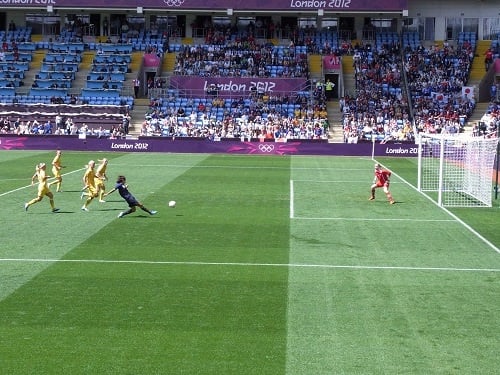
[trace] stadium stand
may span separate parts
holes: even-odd
[[[464,94],[463,88],[469,84],[473,61],[478,53],[479,32],[467,30],[465,26],[459,31],[453,30],[454,40],[430,41],[419,29],[408,24],[377,26],[364,20],[358,36],[339,27],[316,27],[320,24],[282,24],[266,21],[259,26],[250,21],[245,27],[210,22],[211,17],[196,17],[191,25],[192,38],[186,37],[186,31],[172,30],[161,23],[153,22],[137,27],[127,16],[113,35],[86,39],[82,29],[68,22],[54,38],[32,41],[31,27],[1,32],[2,46],[0,53],[0,98],[7,104],[20,105],[45,104],[82,105],[94,106],[96,114],[111,106],[132,109],[135,103],[131,95],[132,79],[138,77],[148,82],[141,87],[141,95],[149,101],[149,110],[144,119],[142,132],[147,135],[180,136],[258,136],[323,139],[328,136],[328,103],[324,89],[327,73],[322,65],[313,80],[310,63],[312,55],[326,56],[331,54],[347,61],[352,57],[354,86],[350,92],[343,77],[338,81],[342,112],[342,137],[345,142],[372,141],[412,141],[418,132],[462,132],[475,109],[476,99]],[[304,78],[308,84],[290,92],[269,92],[261,89],[250,95],[225,97],[217,91],[190,93],[170,83],[171,76],[230,79],[234,77],[273,78]],[[161,60],[173,57],[174,62],[172,70],[145,70],[141,64],[133,66],[133,52],[157,54]],[[494,58],[499,58],[500,36],[498,32],[490,43]],[[44,56],[40,66],[33,64],[34,52],[41,52]],[[82,63],[85,52],[93,52],[91,66]],[[24,89],[26,78],[34,73],[35,79]],[[348,72],[335,72],[347,78]]]

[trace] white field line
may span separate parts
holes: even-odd
[[[340,183],[344,184],[347,183],[351,184],[355,183],[359,183],[371,185],[372,183],[372,179],[364,180],[317,180],[311,179],[313,180],[303,179],[296,179],[293,181],[298,182],[319,183]],[[403,182],[394,181],[396,182],[391,181],[391,185],[394,184],[403,184]]]
[[[366,184],[366,181],[362,180],[353,180],[349,181],[341,180],[330,180],[332,181],[324,180],[290,180],[290,218],[297,220],[322,220],[329,221],[327,220],[338,221],[375,221],[379,222],[386,221],[390,221],[397,222],[401,221],[420,222],[456,222],[456,219],[426,219],[404,218],[366,218],[358,217],[360,218],[337,217],[299,217],[295,216],[294,211],[294,182],[321,183],[343,183],[341,184],[350,183],[361,183]],[[400,182],[401,184],[405,184],[405,182]]]
[[[418,191],[417,187],[414,186],[397,174],[393,172],[392,174],[396,176],[407,185],[425,197],[430,201],[436,206],[441,209],[447,214],[459,223],[488,246],[500,255],[500,249],[469,225],[462,220],[450,211],[444,207],[439,206],[436,201],[433,200],[428,196],[419,191]]]
[[[419,192],[417,188],[397,174],[393,172],[393,175],[397,176],[403,183],[409,186],[420,194],[421,194],[425,197],[435,205],[447,213],[451,217],[458,222],[468,230],[496,252],[500,254],[500,249],[466,223],[444,207],[440,207],[437,203],[428,196]],[[19,191],[26,188],[28,188],[32,185],[28,185],[9,191],[0,194],[0,197]],[[81,168],[64,174],[62,175],[67,175],[78,172],[83,170],[85,168]],[[226,166],[198,166],[204,168],[223,168]],[[149,167],[164,166],[166,165],[143,165],[143,167]],[[284,169],[277,167],[265,167],[262,169]],[[344,169],[347,170],[365,170],[365,168],[361,169],[358,168],[354,169]],[[263,168],[259,167],[239,167],[249,169],[253,168]],[[302,168],[293,168],[298,170],[301,169],[310,170],[310,168]],[[295,218],[292,216],[293,212],[291,210],[290,214],[290,218]],[[316,168],[319,169],[334,169],[332,168]],[[172,167],[177,166],[178,168],[178,165],[172,165]],[[326,220],[333,220],[331,219],[323,219]],[[335,181],[338,182],[343,182],[341,181]]]
[[[400,221],[421,222],[451,222],[456,223],[456,220],[452,219],[426,219],[404,218],[359,218],[337,217],[293,217],[293,219],[298,220],[324,220],[353,221],[375,221],[379,222],[386,221],[391,221],[396,222]]]
[[[113,166],[125,166],[129,168],[134,167],[141,168],[139,167],[150,168],[162,168],[166,167],[171,168],[191,168],[214,169],[256,169],[263,170],[267,169],[272,170],[291,170],[287,167],[269,166],[239,166],[217,165],[198,165],[190,166],[192,165],[174,164],[135,164],[113,163]],[[363,168],[348,168],[326,167],[314,167],[315,170],[329,170],[352,171],[358,171],[373,172],[373,169]],[[304,170],[309,171],[313,168],[307,167],[293,167],[292,170]]]
[[[30,184],[30,185],[23,186],[6,192],[0,194],[0,197],[5,196],[9,194],[14,193],[21,190],[32,187],[33,185]],[[79,168],[81,169],[73,170],[73,171],[62,174],[62,176],[69,175],[74,173],[79,172],[85,169],[86,168]],[[34,185],[38,185],[37,183]]]
[[[339,269],[364,270],[399,270],[422,271],[443,271],[466,272],[500,272],[500,269],[494,268],[467,268],[445,267],[418,267],[396,266],[372,266],[350,265],[307,264],[265,263],[227,262],[199,262],[193,261],[189,262],[175,261],[155,261],[133,260],[112,260],[90,259],[54,259],[32,258],[0,258],[0,263],[12,263],[16,262],[29,263],[62,263],[97,264],[128,264],[151,265],[210,266],[261,267],[276,267],[299,268]]]
[[[417,222],[421,221],[426,222],[431,222],[433,221],[438,222],[455,221],[464,227],[489,247],[499,254],[500,254],[500,249],[465,222],[444,207],[440,207],[435,201],[425,194],[423,194],[414,186],[397,174],[391,171],[393,176],[397,176],[401,181],[401,182],[425,197],[435,205],[444,211],[449,216],[453,219],[446,220],[439,220],[399,219],[383,219],[345,218],[338,218],[324,217],[312,218],[289,216],[296,220],[330,220],[363,221],[363,220],[370,221],[413,221]],[[343,181],[339,180],[329,181],[305,180],[294,180],[295,182],[299,182],[342,183],[359,183],[359,180],[353,181]],[[395,182],[391,181],[391,185]]]

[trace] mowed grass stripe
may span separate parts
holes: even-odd
[[[0,181],[1,192],[7,192],[21,185],[21,189],[12,194],[1,196],[0,200],[4,209],[1,213],[3,230],[6,235],[2,236],[2,245],[0,249],[0,257],[35,257],[59,259],[116,219],[117,213],[126,208],[126,204],[118,194],[110,196],[107,203],[101,204],[95,200],[89,207],[92,212],[86,213],[80,210],[83,203],[80,196],[82,186],[83,166],[90,160],[106,157],[110,159],[108,170],[109,180],[107,184],[108,189],[112,188],[117,174],[129,172],[114,165],[121,158],[125,166],[131,155],[124,154],[113,154],[105,155],[90,153],[81,153],[63,152],[64,175],[63,180],[63,193],[54,193],[56,206],[62,210],[56,214],[51,213],[48,198],[30,207],[28,212],[24,211],[23,204],[36,196],[37,186],[27,186],[21,181],[17,181],[17,186],[10,182],[6,185]],[[161,180],[156,177],[158,173],[155,169],[131,169],[129,177],[139,199],[145,199],[151,194],[163,196],[162,186],[184,171],[180,169],[163,171]],[[34,171],[34,165],[39,162],[51,163],[54,153],[33,154],[18,152],[16,160],[10,157],[2,162],[5,172],[4,176],[23,176],[28,183]],[[3,267],[1,271],[3,281],[0,296],[0,300],[26,282],[47,266],[23,264],[10,268]],[[193,157],[191,162],[196,163],[202,156]],[[135,177],[136,170],[146,174]],[[150,155],[148,160],[156,160],[156,155]],[[188,165],[190,159],[185,159],[184,164]],[[137,159],[144,160],[140,155]],[[0,157],[6,155],[0,152]]]
[[[381,191],[377,191],[377,201],[369,203],[367,193],[372,177],[371,172],[363,189],[357,184],[295,184],[295,209],[298,216],[317,217],[338,217],[346,220],[292,220],[290,262],[294,264],[329,264],[346,266],[335,268],[290,268],[289,277],[288,338],[287,374],[413,373],[420,374],[477,373],[494,373],[496,356],[490,345],[498,345],[499,323],[497,298],[499,276],[497,272],[469,273],[463,278],[459,273],[435,272],[429,270],[462,268],[497,269],[500,265],[499,257],[479,238],[473,235],[458,222],[440,222],[451,217],[412,188],[403,184],[393,185],[392,190],[398,204],[390,206]],[[342,171],[340,159],[312,160],[310,172],[298,171],[293,163],[293,180],[329,181],[341,178],[356,181],[364,177]],[[408,267],[429,268],[428,272],[391,272],[403,264]],[[315,168],[323,162],[333,167],[331,177]],[[349,164],[362,170],[362,163],[352,159]],[[373,162],[365,162],[368,171]],[[398,163],[391,161],[395,169]]]
[[[160,268],[147,264],[118,264],[58,262],[42,272],[3,301],[0,305],[4,335],[12,344],[1,353],[5,371],[28,366],[28,356],[25,360],[20,353],[30,353],[29,363],[37,363],[38,373],[48,373],[63,366],[69,373],[133,373],[276,374],[284,372],[286,341],[287,268],[228,268],[224,265],[209,267],[177,264],[167,268]],[[115,260],[140,259],[144,261],[207,261],[287,263],[289,247],[288,188],[290,176],[288,158],[233,158],[211,156],[197,163],[208,168],[192,168],[169,181],[169,169],[144,167],[127,174],[133,192],[149,207],[160,210],[159,214],[152,217],[139,211],[125,218],[113,220],[65,255],[62,259],[110,259]],[[44,337],[44,351],[37,350],[36,339]],[[176,209],[168,209],[167,202],[171,198],[178,202]],[[211,168],[225,163],[243,168]],[[123,202],[108,202],[110,207],[123,207]],[[261,164],[278,168],[244,168]],[[147,165],[144,159],[134,159],[137,165]],[[157,157],[158,164],[163,164],[161,155]],[[28,334],[33,340],[20,339]],[[153,194],[144,194],[149,188]]]
[[[291,175],[288,157],[210,157],[172,180],[167,165],[183,165],[184,155],[157,156],[152,162],[143,155],[129,154],[112,175],[133,165],[149,165],[141,173],[154,173],[155,184],[165,177],[169,181],[157,192],[131,167],[134,193],[149,206],[165,204],[171,196],[179,203],[176,209],[164,209],[155,218],[139,213],[125,219],[113,220],[79,246],[0,303],[0,338],[9,345],[1,345],[2,370],[8,373],[145,373],[261,374],[404,373],[495,373],[500,323],[497,300],[499,280],[497,270],[499,258],[467,232],[445,231],[438,223],[415,223],[405,230],[410,220],[371,222],[293,220],[289,223],[289,181],[305,174],[310,179],[330,180],[349,169],[353,179],[371,181],[372,161],[352,158],[294,157]],[[310,185],[297,208],[315,218],[320,211],[347,217],[364,217],[358,213],[384,217],[447,217],[443,212],[399,183],[392,188],[402,202],[394,207],[379,199],[369,207],[364,186],[358,191],[332,185],[330,190],[322,191]],[[390,166],[407,179],[412,162],[391,162]],[[115,196],[109,210],[122,210],[123,202]],[[16,267],[18,262],[0,265],[0,269]],[[453,267],[480,271],[450,272]],[[241,170],[244,184],[237,189]],[[419,269],[412,273],[400,266]],[[175,262],[166,268],[160,262]]]

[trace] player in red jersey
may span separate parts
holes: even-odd
[[[382,188],[390,204],[394,204],[395,202],[389,189],[391,172],[388,170],[382,168],[380,164],[376,163],[374,173],[375,175],[373,183],[371,187],[371,195],[369,200],[375,200],[375,190],[378,188]]]

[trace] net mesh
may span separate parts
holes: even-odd
[[[426,192],[434,192],[438,194],[429,194],[432,198],[437,200],[440,205],[454,207],[491,206],[493,189],[492,173],[497,149],[498,139],[486,139],[478,137],[447,137],[423,135],[420,140],[419,151],[419,190]]]

